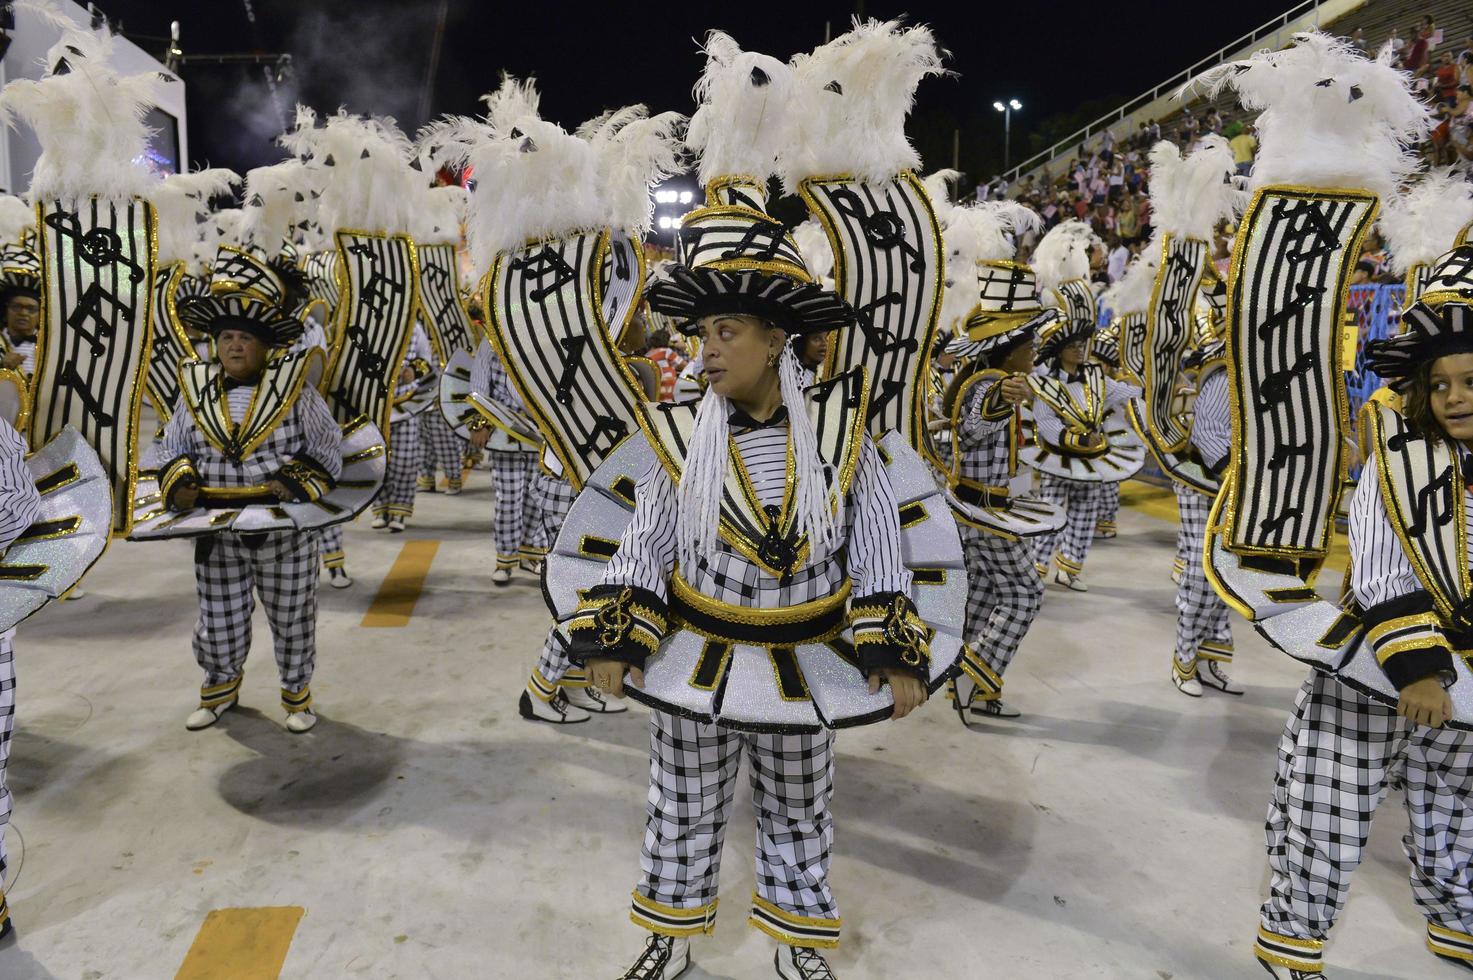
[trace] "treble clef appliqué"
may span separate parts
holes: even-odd
[[[768,521],[768,528],[758,548],[758,557],[767,566],[781,571],[784,583],[790,579],[797,560],[797,551],[792,542],[781,531],[781,509],[775,505],[767,505],[762,509]]]
[[[869,211],[858,194],[847,188],[839,188],[830,195],[836,208],[859,224],[870,243],[879,248],[887,250],[898,248],[910,257],[909,269],[913,272],[921,272],[924,268],[924,257],[919,248],[906,239],[904,223],[896,212],[889,210]]]

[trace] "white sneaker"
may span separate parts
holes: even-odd
[[[646,946],[636,961],[618,980],[674,980],[690,969],[689,940],[683,937],[673,937],[651,934]]]
[[[1083,593],[1089,590],[1081,575],[1076,575],[1060,570],[1056,573],[1055,582],[1065,586],[1070,590]]]
[[[332,588],[339,589],[345,589],[353,586],[353,581],[342,567],[336,567],[329,570],[329,583]]]
[[[385,529],[388,525],[388,517],[384,514],[380,513],[375,515],[370,526],[373,529]]]
[[[585,687],[565,687],[561,689],[568,703],[589,713],[610,714],[627,712],[628,705],[607,699],[602,691],[592,686]]]
[[[512,577],[512,571],[510,566],[503,566],[497,568],[493,573],[491,577],[491,581],[494,586],[503,587],[509,585]]]
[[[781,946],[775,954],[774,963],[777,975],[785,980],[837,980],[836,975],[822,955],[815,949],[792,946]]]
[[[974,681],[964,673],[959,673],[953,680],[948,683],[948,693],[950,694],[953,708],[965,727],[970,727],[967,711],[972,703],[978,688]]]
[[[1173,684],[1184,694],[1190,697],[1199,698],[1203,696],[1202,684],[1195,673],[1184,679],[1173,662],[1171,676]]]
[[[186,730],[197,731],[213,726],[225,712],[234,707],[239,702],[237,697],[214,707],[199,707],[186,718]]]
[[[1198,664],[1197,675],[1202,684],[1229,695],[1240,696],[1245,693],[1245,689],[1232,680],[1225,672],[1218,661],[1212,660],[1201,660]]]
[[[1007,719],[1013,719],[1021,716],[1021,712],[1009,705],[1000,698],[996,698],[986,701],[976,701],[971,705],[970,710],[972,714],[990,718]]]
[[[560,725],[573,724],[588,721],[591,716],[584,709],[570,705],[564,690],[560,689],[549,703],[533,697],[527,691],[523,691],[519,700],[519,712],[524,719],[539,721]]]
[[[446,489],[443,491],[446,496],[453,496],[461,494],[462,490],[462,486],[458,483],[452,483],[447,485]]]
[[[311,709],[288,713],[285,724],[286,729],[290,732],[297,734],[304,733],[312,729],[318,721],[317,717]]]
[[[394,516],[388,520],[388,528],[391,533],[399,533],[405,531],[405,519],[400,516]]]

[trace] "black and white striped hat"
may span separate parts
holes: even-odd
[[[228,329],[246,330],[255,334],[271,348],[289,348],[302,334],[305,326],[302,318],[304,285],[290,280],[302,275],[287,262],[271,263],[259,252],[222,244],[210,280],[210,295],[181,298],[176,305],[179,318],[187,326],[212,334]]]
[[[1368,367],[1398,389],[1403,388],[1423,363],[1451,354],[1473,352],[1473,242],[1467,242],[1445,254],[1432,265],[1424,292],[1402,312],[1402,332],[1395,337],[1373,342],[1367,346],[1366,361]]]
[[[0,299],[5,299],[12,293],[21,292],[39,296],[41,269],[41,263],[39,257],[33,249],[22,245],[11,244],[0,248]]]

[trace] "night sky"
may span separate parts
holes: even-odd
[[[1179,2],[911,3],[646,4],[451,0],[428,116],[479,112],[478,96],[496,87],[501,70],[538,77],[544,116],[569,128],[607,108],[643,101],[654,111],[692,111],[690,91],[704,63],[694,40],[714,27],[729,31],[743,47],[783,58],[823,43],[826,25],[841,34],[855,13],[881,17],[902,16],[932,26],[956,76],[923,81],[909,130],[930,169],[950,165],[953,129],[961,129],[961,168],[983,179],[1002,166],[1002,116],[992,109],[994,99],[1018,98],[1026,108],[1013,117],[1013,161],[1028,155],[1043,123],[1097,99],[1105,112],[1284,11],[1288,0],[1249,0],[1205,6]],[[294,70],[273,95],[260,68],[185,64],[181,69],[188,91],[191,167],[226,166],[241,171],[282,158],[273,143],[299,99],[323,112],[338,108],[394,116],[410,134],[428,118],[420,108],[441,2],[433,0],[98,0],[102,10],[148,51],[162,53],[170,19],[180,20],[184,53],[289,52]]]

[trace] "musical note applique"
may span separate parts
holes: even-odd
[[[1408,534],[1418,536],[1425,532],[1429,516],[1437,527],[1444,527],[1454,519],[1453,509],[1453,470],[1448,466],[1433,480],[1418,489],[1415,497],[1411,502],[1412,518],[1408,525]]]
[[[558,343],[563,351],[563,368],[555,388],[557,402],[565,406],[570,406],[573,401],[572,387],[581,366],[583,352],[588,342],[585,336],[567,336],[559,339]]]
[[[913,272],[920,272],[925,268],[924,257],[919,249],[905,238],[905,224],[895,212],[885,210],[869,212],[860,196],[850,189],[841,187],[833,191],[830,196],[836,208],[857,222],[872,245],[885,250],[898,249],[910,257],[909,269]]]
[[[355,325],[349,327],[346,333],[346,337],[357,356],[355,366],[360,373],[375,380],[381,380],[388,365],[387,358],[372,350],[373,339],[362,326]]]
[[[1260,534],[1264,537],[1277,534],[1286,526],[1289,521],[1302,517],[1302,508],[1295,507],[1286,509],[1279,514],[1265,519],[1260,523]]]
[[[918,350],[919,342],[915,337],[902,338],[894,336],[891,332],[875,323],[875,311],[884,307],[902,304],[903,296],[897,292],[891,292],[861,306],[855,308],[856,321],[875,354],[886,354],[897,350],[906,353],[913,353]]]
[[[793,542],[781,533],[780,522],[781,509],[775,505],[767,505],[762,509],[768,520],[767,530],[758,548],[758,556],[762,563],[769,567],[782,572],[781,583],[786,583],[790,578],[797,559],[797,550]]]
[[[118,295],[102,287],[100,283],[94,282],[88,286],[67,318],[66,322],[69,329],[76,333],[79,338],[89,346],[94,356],[100,356],[106,349],[106,341],[111,340],[115,329],[113,321],[103,315],[102,303],[104,298],[127,320],[131,320],[133,307],[123,302]]]
[[[1310,442],[1297,445],[1281,445],[1276,448],[1267,466],[1268,471],[1276,472],[1284,467],[1294,458],[1302,456],[1311,456],[1315,445]]]
[[[404,284],[385,274],[380,267],[380,257],[372,244],[359,242],[347,246],[345,251],[349,254],[366,258],[369,265],[369,272],[358,294],[362,304],[375,314],[381,314],[387,305],[403,295]]]
[[[763,261],[771,260],[776,254],[784,239],[785,227],[781,222],[775,220],[770,223],[754,222],[748,225],[741,239],[734,245],[722,252],[722,258],[753,258]]]
[[[422,274],[426,282],[438,286],[444,285],[447,281],[449,277],[448,271],[443,267],[437,264],[427,262],[422,267]]]
[[[1269,373],[1259,387],[1260,405],[1265,410],[1273,408],[1290,397],[1292,383],[1296,377],[1306,374],[1312,370],[1317,360],[1314,351],[1304,351],[1289,368]]]
[[[1198,267],[1196,262],[1187,258],[1181,251],[1173,250],[1168,264],[1177,266],[1181,271],[1183,275],[1189,279],[1197,274]]]
[[[1339,239],[1335,229],[1315,202],[1306,200],[1297,201],[1292,204],[1287,200],[1280,200],[1274,204],[1272,215],[1273,222],[1289,221],[1290,225],[1284,236],[1289,244],[1309,246],[1298,251],[1290,251],[1283,257],[1291,265],[1332,254],[1339,248]]]
[[[57,377],[57,385],[69,388],[81,402],[85,410],[93,417],[100,428],[111,428],[115,422],[114,416],[104,410],[102,405],[89,389],[87,382],[77,372],[75,362],[67,362],[62,368]]]
[[[94,269],[119,264],[127,269],[130,282],[137,283],[146,277],[146,270],[124,252],[121,238],[110,229],[98,227],[82,232],[78,214],[71,212],[56,212],[45,216],[44,220],[47,225],[74,243],[77,255]]]
[[[621,281],[628,281],[631,277],[631,262],[625,243],[621,240],[615,240],[612,244],[612,250],[614,262],[614,278]]]
[[[1410,443],[1425,441],[1425,436],[1415,430],[1408,428],[1403,431],[1395,433],[1388,438],[1386,443],[1389,451],[1399,452],[1405,449]]]
[[[534,302],[541,303],[550,295],[575,278],[576,271],[561,255],[550,246],[545,246],[535,254],[512,259],[509,267],[512,272],[523,272],[525,279],[538,285],[527,295]],[[543,283],[550,275],[552,282]]]
[[[904,390],[905,384],[904,380],[883,379],[878,382],[877,390],[872,396],[867,415],[867,421],[872,421],[881,415],[886,405]]]
[[[579,455],[586,459],[604,457],[625,438],[628,432],[628,425],[621,419],[604,416],[596,419],[592,428],[585,433],[583,440],[578,447]]]
[[[1258,327],[1256,332],[1260,340],[1265,340],[1277,329],[1288,326],[1290,322],[1301,314],[1325,293],[1327,287],[1298,283],[1295,286],[1295,296],[1281,309],[1266,318]]]
[[[1473,245],[1466,245],[1454,250],[1451,258],[1442,259],[1438,277],[1429,284],[1428,289],[1442,289],[1465,288],[1467,283],[1473,279]]]

